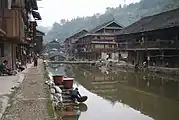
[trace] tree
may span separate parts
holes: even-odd
[[[113,16],[117,22],[124,26],[127,26],[140,19],[143,17],[150,15],[152,15],[172,9],[179,7],[179,0],[142,0],[138,3],[134,3],[129,5],[124,5],[123,8],[120,4],[117,8],[112,8],[110,7],[106,8],[106,12],[103,14],[97,14],[90,17],[81,17],[75,18],[69,21],[62,19],[61,18],[60,23],[54,23],[53,27],[47,34],[44,39],[47,40],[52,40],[52,38],[58,38],[58,39],[63,41],[67,37],[82,29],[85,29],[90,30],[97,26],[98,25],[103,24],[103,23],[113,19]]]
[[[61,25],[64,25],[67,21],[65,19],[61,19],[60,22]]]

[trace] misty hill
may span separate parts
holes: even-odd
[[[52,27],[49,27],[37,26],[37,29],[45,33],[50,32],[48,31],[52,29]]]
[[[140,19],[146,16],[152,15],[169,10],[179,7],[179,0],[142,0],[138,3],[128,5],[124,5],[123,8],[120,4],[118,7],[114,8],[106,8],[106,10],[105,14],[96,14],[92,16],[88,17],[81,17],[75,18],[70,21],[63,19],[60,20],[60,23],[54,23],[52,28],[47,34],[45,37],[45,42],[50,41],[57,38],[60,41],[64,41],[66,37],[70,36],[71,35],[80,30],[85,28],[85,29],[89,30],[97,26],[98,25],[110,20],[114,18],[119,23],[124,26],[127,26]]]

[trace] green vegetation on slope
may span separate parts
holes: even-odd
[[[124,26],[127,26],[140,19],[146,16],[152,15],[172,9],[179,7],[179,0],[142,0],[138,3],[128,5],[124,5],[123,8],[120,4],[118,7],[114,8],[109,8],[111,7],[106,8],[106,10],[105,14],[96,14],[92,16],[88,17],[79,17],[74,19],[70,21],[64,19],[60,20],[60,23],[54,23],[52,28],[47,34],[45,37],[45,42],[47,42],[57,38],[60,41],[64,41],[66,37],[67,37],[80,30],[85,28],[85,29],[89,30],[97,26],[98,25],[110,20],[114,17],[116,21],[120,24]]]

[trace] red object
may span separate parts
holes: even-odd
[[[63,84],[65,89],[71,89],[73,86],[73,79],[75,78],[63,78]]]
[[[67,106],[66,109],[66,111],[73,111],[73,106]]]
[[[53,78],[55,85],[62,85],[63,81],[63,75],[55,75],[57,76],[53,76]]]

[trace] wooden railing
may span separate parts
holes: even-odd
[[[158,48],[156,49],[163,48],[179,48],[179,42],[176,42],[172,43],[169,41],[162,41],[158,42],[154,41],[149,41],[151,42],[139,43],[122,43],[118,44],[119,49],[140,49],[144,48],[142,49],[153,48]]]

